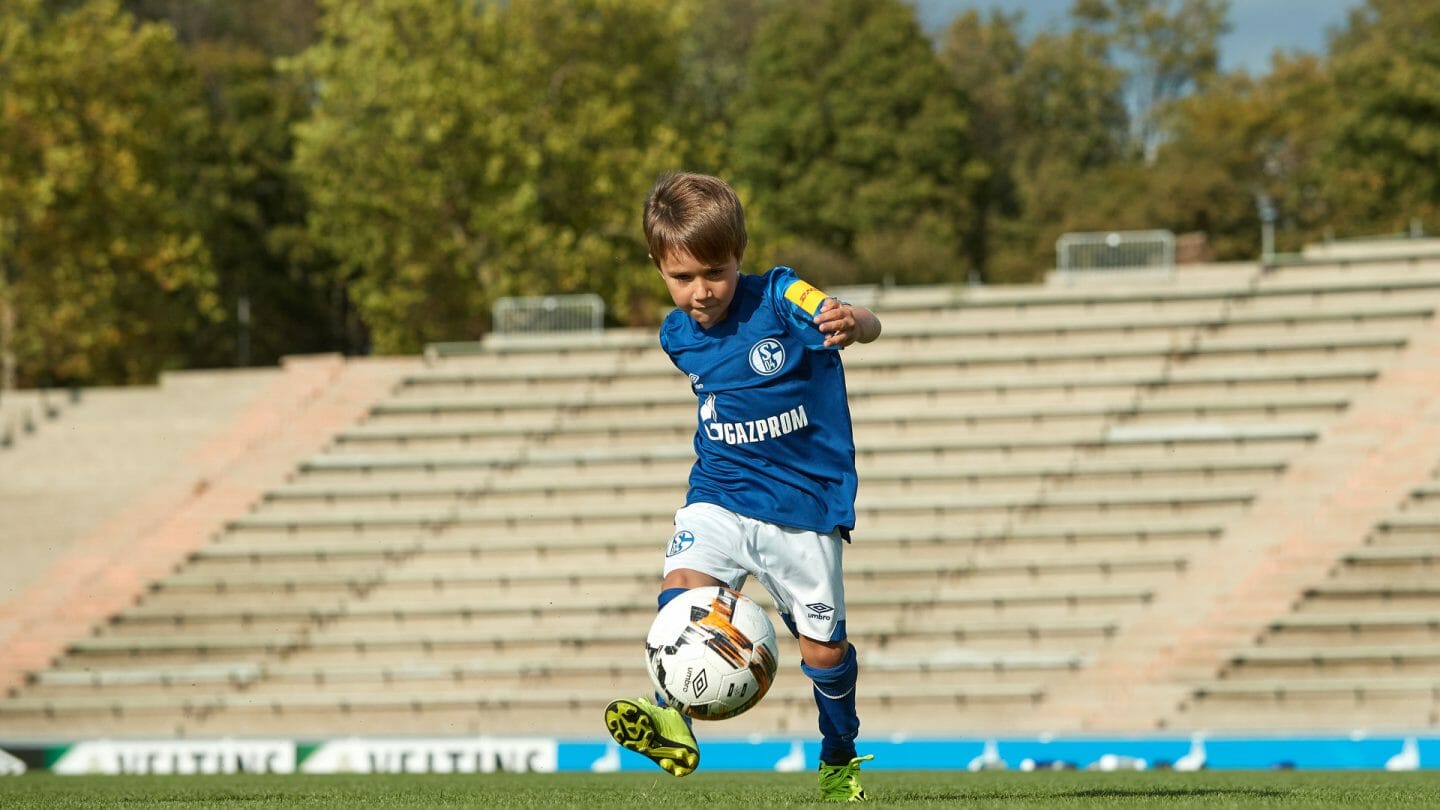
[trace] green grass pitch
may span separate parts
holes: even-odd
[[[634,810],[692,807],[825,807],[814,800],[816,785],[814,774],[794,774],[701,772],[680,780],[657,774],[610,774],[352,775],[120,776],[70,777],[36,774],[0,780],[0,807],[11,808],[409,808],[442,807],[505,808],[624,808]],[[864,778],[874,806],[917,808],[1366,808],[1440,807],[1440,772],[1176,772],[1114,773],[925,772],[871,771]]]

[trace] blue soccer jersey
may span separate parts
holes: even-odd
[[[690,476],[687,503],[714,503],[742,515],[780,525],[824,533],[854,528],[857,481],[853,436],[840,351],[823,345],[825,338],[812,320],[826,296],[802,280],[790,268],[776,267],[762,275],[741,274],[726,320],[704,330],[683,310],[672,311],[661,326],[660,343],[674,364],[688,376],[698,401],[698,426],[693,444],[697,457]]]

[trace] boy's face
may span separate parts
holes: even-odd
[[[684,311],[702,328],[710,328],[724,320],[738,285],[739,257],[733,257],[722,265],[714,266],[701,262],[686,252],[675,251],[660,259],[660,272],[676,307]]]

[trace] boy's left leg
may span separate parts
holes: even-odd
[[[646,757],[673,776],[682,777],[694,771],[699,762],[699,751],[688,718],[667,704],[657,691],[655,703],[643,698],[614,700],[606,708],[605,721],[612,738],[622,747]],[[661,609],[689,588],[707,584],[699,573],[687,571],[668,577],[657,600],[657,609]]]
[[[657,609],[661,609],[689,589],[716,586],[740,587],[744,581],[744,571],[735,567],[730,557],[738,532],[734,515],[707,504],[697,503],[681,509],[676,513],[676,529],[667,552],[662,588],[657,600]],[[654,703],[645,698],[623,698],[610,702],[605,711],[606,728],[619,746],[646,757],[671,775],[682,777],[694,771],[699,763],[699,750],[688,717],[668,705],[657,691]],[[683,535],[689,542],[678,542]]]
[[[855,649],[848,641],[820,642],[802,637],[800,641],[802,659],[801,670],[812,680],[814,697],[819,713],[819,725],[822,736],[820,758],[822,763],[833,765],[846,763],[856,755],[855,742],[859,729],[859,720],[856,710],[856,686],[858,678],[858,663]]]
[[[820,788],[823,799],[831,801],[862,801],[867,798],[859,778],[860,764],[874,757],[857,757],[855,742],[859,729],[859,721],[854,700],[858,678],[858,663],[855,648],[847,642],[819,642],[802,636],[800,640],[802,653],[802,671],[812,680],[814,697],[819,713],[819,726],[822,736],[820,759]]]

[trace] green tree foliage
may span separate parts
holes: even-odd
[[[971,239],[986,281],[1033,281],[1053,266],[1055,241],[1067,231],[1171,227],[1159,213],[1153,193],[1155,169],[1144,161],[1172,136],[1166,125],[1171,107],[1188,95],[1211,86],[1217,74],[1218,37],[1226,30],[1224,0],[1075,0],[1069,30],[1041,32],[1022,46],[1015,33],[1020,18],[994,14],[986,21],[973,13],[957,17],[946,31],[940,56],[959,85],[978,105],[975,139],[990,170],[990,180],[976,206],[983,216],[982,234]]]
[[[211,180],[214,189],[204,209],[204,232],[218,279],[217,290],[228,319],[202,331],[192,345],[190,362],[197,365],[270,364],[286,353],[363,349],[364,339],[330,257],[307,236],[307,203],[292,169],[293,126],[308,114],[308,94],[299,77],[278,71],[275,58],[300,52],[313,40],[319,8],[315,0],[294,0],[266,4],[265,14],[255,14],[251,3],[233,0],[132,0],[126,5],[138,16],[172,25],[201,81],[210,115]]]
[[[1172,137],[1160,147],[1147,198],[1154,200],[1156,214],[1172,231],[1205,232],[1218,260],[1252,259],[1260,253],[1259,199],[1268,198],[1277,216],[1277,241],[1279,250],[1296,250],[1323,230],[1330,209],[1320,160],[1328,145],[1326,132],[1335,115],[1335,97],[1318,58],[1277,56],[1270,73],[1257,79],[1240,72],[1218,79],[1208,88],[1177,103],[1171,111]]]
[[[916,21],[913,8],[897,0],[837,0],[820,4],[796,0],[786,3],[762,22],[751,51],[746,84],[738,98],[733,141],[737,177],[748,187],[773,226],[810,246],[800,252],[854,261],[860,278],[837,278],[832,267],[801,268],[822,282],[897,280],[907,282],[965,279],[961,247],[975,184],[983,179],[984,167],[975,161],[963,99],[943,70]],[[897,263],[883,246],[900,244],[911,262]]]
[[[356,306],[370,327],[378,352],[416,351],[427,341],[477,337],[487,325],[490,304],[501,295],[597,291],[624,318],[637,300],[652,300],[657,282],[637,232],[639,202],[658,172],[677,165],[684,150],[670,121],[669,102],[675,97],[683,15],[664,0],[571,0],[542,3],[464,3],[415,0],[367,0],[360,2],[327,2],[321,41],[297,62],[316,86],[315,115],[299,127],[296,164],[311,196],[310,231],[347,269]]]
[[[1076,0],[1071,12],[1079,27],[1099,32],[1112,52],[1111,62],[1126,67],[1128,75],[1129,106],[1133,112],[1132,129],[1137,146],[1150,156],[1165,136],[1163,124],[1167,106],[1192,91],[1202,89],[1218,75],[1219,38],[1230,29],[1227,22],[1228,0]]]
[[[0,12],[0,384],[146,380],[167,366],[268,362],[296,350],[416,351],[427,341],[479,337],[497,296],[599,291],[616,322],[650,322],[665,297],[639,236],[639,201],[659,171],[684,168],[721,174],[737,185],[751,219],[750,267],[791,263],[819,283],[1038,280],[1053,264],[1055,239],[1067,231],[1158,227],[1206,233],[1219,258],[1253,258],[1259,246],[1258,195],[1275,202],[1282,251],[1331,232],[1343,235],[1401,230],[1412,216],[1440,221],[1440,12],[1433,3],[1365,0],[1321,57],[1278,57],[1263,77],[1217,71],[1218,38],[1226,29],[1227,0],[1074,0],[1067,25],[1023,39],[1021,15],[963,13],[932,44],[903,0],[544,0],[286,0],[5,0]],[[254,322],[247,333],[237,318],[246,302]]]
[[[168,26],[138,23],[112,0],[97,0],[52,14],[37,0],[15,0],[0,7],[0,193],[0,297],[14,315],[13,351],[20,384],[151,381],[162,368],[183,363],[190,339],[207,322],[219,317],[214,276],[195,213],[204,205],[206,116],[198,84]]]
[[[175,30],[179,41],[187,46],[196,46],[219,41],[244,44],[254,50],[270,55],[294,55],[313,43],[314,30],[319,14],[318,0],[197,0],[125,0],[125,7],[141,19],[167,21]]]
[[[1101,33],[1085,28],[1039,34],[1021,48],[1015,33],[1019,19],[993,15],[987,22],[969,14],[956,19],[947,31],[941,58],[964,92],[978,104],[977,139],[990,170],[990,183],[1005,194],[985,227],[984,254],[980,261],[988,282],[1021,282],[1034,280],[1053,264],[1055,240],[1065,231],[1099,227],[1133,207],[1135,151],[1130,147],[1129,120],[1124,104],[1125,72],[1111,63],[1109,41]]]
[[[295,76],[277,71],[273,58],[246,45],[222,40],[205,42],[192,48],[193,59],[205,82],[211,118],[215,192],[206,213],[206,236],[219,276],[221,296],[227,310],[237,316],[222,328],[207,330],[195,348],[196,360],[210,365],[272,363],[285,353],[362,348],[364,337],[347,318],[350,308],[334,260],[311,240],[307,227],[308,204],[291,162],[294,126],[308,114],[307,95]]]
[[[737,98],[745,86],[746,66],[761,21],[785,0],[732,0],[724,3],[699,2],[688,5],[681,65],[682,76],[677,104],[679,113],[690,117],[687,123],[687,137],[693,137],[709,127],[718,127],[718,137],[712,144],[722,146],[732,127]]]
[[[1427,218],[1433,229],[1440,220],[1440,102],[1440,5],[1396,0],[1371,0],[1351,14],[1348,24],[1332,41],[1330,70],[1337,101],[1332,150],[1327,168],[1333,177],[1337,232],[1354,234],[1403,228],[1411,217]]]
[[[991,253],[1012,234],[1003,233],[1020,213],[1015,167],[1019,153],[1021,104],[1019,78],[1025,62],[1025,50],[1018,31],[1023,15],[993,11],[987,20],[972,9],[956,17],[944,33],[940,59],[968,100],[972,111],[971,135],[978,161],[987,167],[983,179],[976,183],[965,240],[968,262],[979,279],[992,279],[996,276],[991,264]]]

